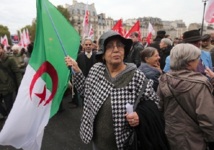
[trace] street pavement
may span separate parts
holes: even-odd
[[[41,150],[92,150],[91,145],[91,144],[85,145],[81,140],[79,134],[80,120],[82,113],[82,109],[81,107],[75,108],[73,108],[71,103],[69,103],[71,100],[71,95],[69,95],[63,99],[63,103],[64,111],[61,112],[56,114],[53,118],[51,118],[46,128],[45,129]],[[10,146],[0,146],[0,150],[16,150],[16,149]],[[0,129],[1,129],[3,125],[3,121],[0,121]]]

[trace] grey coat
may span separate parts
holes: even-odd
[[[170,145],[172,150],[205,150],[206,146],[205,141],[212,142],[214,141],[214,98],[212,94],[213,89],[212,86],[206,77],[199,73],[186,70],[179,71],[173,71],[165,74],[160,77],[158,90],[158,94],[160,97],[160,107],[164,114],[166,126],[165,128],[168,139]],[[180,106],[172,95],[167,84],[169,84],[172,90],[172,91],[186,111],[199,123],[197,124],[192,120]]]

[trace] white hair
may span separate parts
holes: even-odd
[[[170,53],[170,68],[173,70],[179,70],[186,69],[187,66],[189,62],[195,60],[199,58],[201,54],[201,50],[197,47],[192,44],[184,43],[180,43],[182,44],[177,44],[177,45],[173,47]]]

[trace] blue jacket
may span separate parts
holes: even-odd
[[[156,68],[152,67],[146,63],[141,63],[141,64],[138,69],[143,72],[148,79],[152,79],[154,83],[153,82],[153,87],[156,92],[157,90],[157,86],[158,88],[159,83],[158,79],[161,74]]]
[[[212,62],[210,52],[207,52],[203,50],[201,50],[201,56],[200,57],[202,61],[205,66],[206,67],[211,68],[209,69],[213,70],[212,67]],[[166,63],[164,69],[163,70],[164,72],[168,72],[170,69],[170,58],[169,55],[166,59]]]

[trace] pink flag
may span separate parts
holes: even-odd
[[[20,31],[20,40],[18,44],[20,47],[24,47],[23,34],[20,30],[19,33]]]
[[[214,0],[209,0],[208,3],[208,4],[205,15],[205,21],[208,23],[214,23]]]
[[[8,40],[8,39],[6,35],[2,38],[1,44],[2,44],[7,47],[8,45],[9,47]]]
[[[88,37],[89,23],[89,16],[88,5],[86,5],[85,14],[83,21],[83,33],[82,31],[83,35],[83,37],[84,39],[87,35]]]
[[[89,38],[93,39],[94,35],[94,28],[93,30],[92,25],[90,25],[89,33],[88,34]]]
[[[24,47],[27,48],[28,43],[27,39],[26,30],[24,28],[23,32],[22,36],[23,34],[23,39]]]
[[[152,36],[152,35],[154,31],[152,24],[149,22],[148,28],[148,32],[146,40],[148,45],[150,45],[151,40]]]
[[[132,34],[130,33],[137,32],[138,32],[139,36],[139,40],[141,40],[141,35],[140,28],[140,24],[139,19],[132,27],[125,36],[127,38]]]
[[[26,34],[27,44],[30,44],[31,43],[30,38],[29,32],[27,28],[26,29]]]
[[[113,26],[112,30],[116,31],[117,32],[121,35],[124,36],[124,33],[122,25],[122,19],[118,20],[116,24]]]

